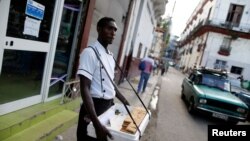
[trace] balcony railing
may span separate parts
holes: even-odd
[[[219,50],[218,53],[218,54],[226,56],[229,56],[231,51],[231,47],[229,46],[227,46],[221,45]]]
[[[222,28],[229,29],[242,32],[250,33],[250,24],[248,23],[238,23],[240,24],[228,22],[224,20],[214,19],[212,20],[203,21],[199,22],[199,24],[198,25],[194,27],[192,31],[191,30],[189,34],[186,35],[188,36],[195,32],[196,31],[202,26],[205,25],[209,25]]]
[[[248,23],[236,23],[228,22],[224,20],[216,19],[212,19],[214,20],[209,20],[205,22],[206,25],[210,25],[223,28],[228,29],[229,29],[242,32],[250,33],[250,24]]]
[[[192,28],[194,29],[191,29],[191,31],[184,33],[183,32],[183,37],[182,41],[185,41],[194,35],[196,31],[197,31],[203,26],[208,25],[210,26],[222,28],[231,30],[236,31],[248,33],[250,34],[250,23],[242,23],[242,22],[238,24],[234,23],[231,23],[224,20],[218,19],[214,19],[212,20],[207,20],[205,21],[203,20],[196,25],[196,26]],[[232,38],[236,38],[238,37],[233,37],[236,35],[232,35],[231,34]],[[187,28],[186,31],[188,31]]]

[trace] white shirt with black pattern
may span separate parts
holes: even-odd
[[[82,52],[80,56],[80,62],[79,67],[77,73],[78,75],[82,75],[86,77],[91,80],[91,84],[90,91],[92,97],[97,98],[107,99],[111,99],[115,97],[115,90],[113,85],[107,74],[101,64],[92,48],[86,47]],[[95,49],[100,56],[101,59],[113,82],[114,78],[114,74],[115,64],[112,53],[104,48],[97,40],[94,44],[90,45],[91,46]],[[101,75],[100,72],[100,67],[101,69]]]

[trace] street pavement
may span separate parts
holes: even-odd
[[[125,81],[118,86],[120,91],[126,98],[129,102],[131,106],[142,106],[142,105],[138,98],[133,90],[137,90],[137,88],[139,81],[139,76],[130,80],[130,84],[134,87],[133,88],[129,85],[128,81]],[[146,107],[148,107],[154,90],[157,83],[160,77],[159,75],[151,75],[149,81],[148,79],[148,84],[146,89],[144,93],[139,94],[140,97]],[[64,141],[76,141],[76,134],[77,122],[76,124],[62,133],[58,135],[55,141],[63,140]],[[114,103],[120,103],[120,101],[116,99],[115,99]]]

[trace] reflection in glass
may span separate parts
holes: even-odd
[[[68,70],[70,56],[72,49],[73,39],[75,31],[77,18],[78,17],[80,1],[76,1],[69,3],[65,2],[62,17],[60,28],[57,45],[56,51],[53,68],[50,85],[49,96],[50,97],[62,93],[63,86],[65,81],[68,76],[67,72]]]
[[[55,0],[33,0],[36,2],[44,6],[45,7],[44,14],[44,18],[41,20],[37,18],[27,15],[25,12],[27,1],[27,0],[20,2],[20,0],[11,0],[9,14],[8,24],[7,29],[7,33],[6,35],[10,37],[14,37],[19,38],[32,40],[45,42],[49,42],[50,33],[52,22],[54,10],[55,2]],[[30,35],[24,34],[24,26],[26,17],[28,17],[33,20],[36,21],[41,21],[38,37]]]
[[[2,71],[0,75],[0,104],[2,104],[13,101],[25,98],[32,96],[39,95],[41,90],[42,80],[42,79],[44,68],[46,53],[38,52],[25,51],[11,50],[4,50],[3,62],[2,67]]]

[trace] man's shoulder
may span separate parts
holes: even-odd
[[[89,54],[94,54],[94,52],[92,48],[92,47],[89,46],[83,49],[83,53],[86,54],[86,53]]]
[[[94,51],[93,48],[92,48],[88,46],[89,47],[84,48],[80,55],[85,58],[97,58],[95,57],[96,55]]]

